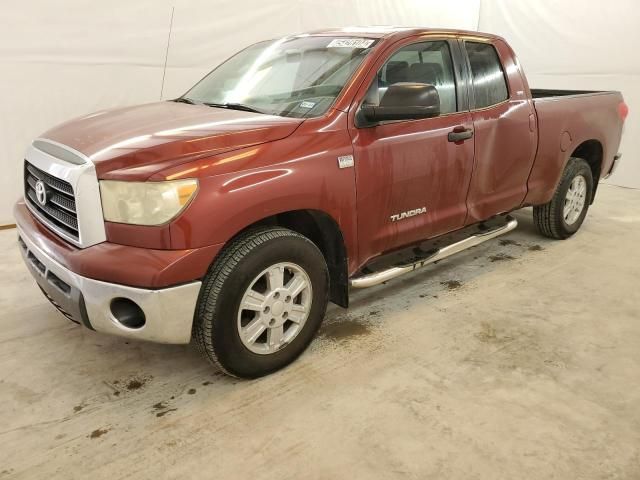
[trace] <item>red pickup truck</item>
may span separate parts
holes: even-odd
[[[347,308],[350,289],[375,285],[512,230],[517,223],[508,213],[530,205],[540,234],[557,239],[569,238],[582,224],[600,179],[610,174],[616,165],[623,124],[628,110],[619,92],[530,90],[517,58],[503,38],[476,32],[374,27],[312,32],[251,45],[220,65],[182,97],[167,101],[94,113],[48,130],[29,147],[24,164],[24,197],[14,207],[23,258],[46,297],[68,318],[96,331],[164,343],[188,343],[192,338],[208,359],[228,374],[249,378],[268,374],[290,363],[305,350],[322,322],[328,300]]]

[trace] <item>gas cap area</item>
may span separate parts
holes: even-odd
[[[570,135],[569,132],[565,131],[566,132],[563,132],[561,136],[560,147],[562,152],[566,152],[571,144],[572,140]]]

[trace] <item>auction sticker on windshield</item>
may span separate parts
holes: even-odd
[[[342,47],[353,48],[368,48],[376,40],[361,38],[348,38],[344,39],[333,39],[327,46],[327,48],[338,48]]]

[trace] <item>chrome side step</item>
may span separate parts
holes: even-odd
[[[443,259],[511,231],[517,227],[518,223],[516,219],[510,218],[507,224],[496,229],[481,233],[477,233],[460,241],[439,249],[436,253],[426,258],[410,264],[391,268],[360,277],[354,278],[350,280],[350,285],[355,288],[365,288],[377,285],[427,265]]]

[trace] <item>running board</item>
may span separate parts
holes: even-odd
[[[494,238],[507,233],[515,229],[518,224],[517,220],[513,218],[509,218],[508,222],[504,226],[482,233],[477,233],[462,240],[442,248],[432,255],[428,257],[407,265],[397,266],[350,280],[350,285],[355,288],[365,288],[377,285],[392,279],[443,259]]]

